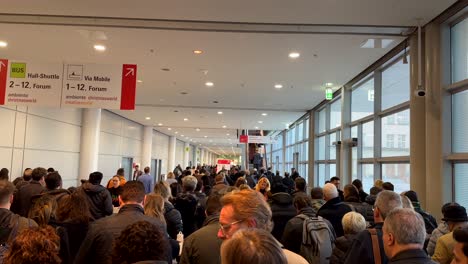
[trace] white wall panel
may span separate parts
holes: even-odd
[[[122,129],[123,128],[122,136],[125,137],[132,138],[140,140],[143,140],[143,126],[134,122],[124,119],[122,119],[123,123]]]
[[[17,148],[24,148],[26,130],[27,114],[25,113],[20,112],[16,112],[16,118],[14,134],[14,147]]]
[[[63,180],[78,180],[79,153],[75,153],[58,151],[36,150],[31,150],[25,149],[24,154],[24,166],[33,168],[38,167],[43,167],[45,168],[52,167],[59,172]]]
[[[123,138],[122,141],[122,153],[120,153],[124,156],[131,157],[140,157],[141,155],[141,147],[142,141],[130,138]]]
[[[184,154],[184,148],[185,144],[183,141],[177,140],[176,141],[176,150],[175,163],[176,165],[179,164],[181,165],[184,170],[186,168],[183,166]]]
[[[29,113],[43,117],[60,121],[77,125],[81,125],[82,111],[81,109],[73,108],[65,108],[57,109],[53,108],[37,107],[29,107],[28,109],[28,113]]]
[[[107,183],[107,182],[110,178],[116,174],[117,169],[121,167],[121,156],[103,155],[99,155],[98,167],[98,171],[102,172],[104,176],[103,179],[102,183]]]
[[[13,159],[12,163],[12,167],[10,171],[10,178],[13,180],[18,177],[22,176],[23,174],[24,169],[23,169],[23,156],[24,150],[22,149],[14,149],[12,159]],[[25,168],[27,168],[27,166],[24,167]]]
[[[103,132],[100,133],[99,148],[99,154],[121,155],[122,141],[122,140],[120,136]]]
[[[6,168],[11,171],[12,152],[11,148],[4,148],[0,147],[0,168]]]
[[[101,131],[102,131],[118,135],[121,135],[122,131],[122,122],[121,120],[122,118],[108,111],[103,110],[101,114]]]
[[[168,136],[157,131],[153,131],[153,147],[152,158],[155,159],[160,159],[162,160],[161,165],[161,173],[166,174],[167,174],[168,170],[167,165],[168,167],[168,158],[169,140],[169,136]]]
[[[13,143],[14,131],[15,111],[10,110],[8,109],[0,108],[0,119],[3,125],[1,130],[0,131],[0,146],[11,147]]]
[[[52,150],[75,152],[79,152],[81,130],[80,126],[73,125],[52,120],[32,115],[28,115],[28,118],[26,132],[26,143],[25,148]]]

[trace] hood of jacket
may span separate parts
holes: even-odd
[[[88,182],[84,182],[82,186],[84,191],[88,193],[99,193],[105,190],[107,189],[104,186],[100,185],[95,185]]]
[[[278,192],[280,193],[276,193],[271,196],[271,203],[276,204],[284,205],[288,205],[292,204],[293,200],[292,196],[287,193],[283,192]]]

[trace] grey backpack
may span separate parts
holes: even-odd
[[[320,264],[328,264],[330,257],[332,253],[333,246],[336,238],[335,233],[333,229],[326,220],[319,216],[315,217],[309,217],[303,214],[296,216],[303,219],[303,231],[302,240],[300,248],[300,255],[304,257],[309,263]]]

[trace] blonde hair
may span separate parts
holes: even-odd
[[[384,182],[382,180],[378,179],[379,180],[375,180],[374,185],[374,187],[378,187],[378,188],[382,189],[382,186]]]
[[[366,223],[365,219],[361,214],[354,212],[348,212],[343,216],[342,220],[342,224],[344,232],[344,234],[356,234],[366,229]]]
[[[232,238],[224,242],[221,247],[221,263],[226,264],[262,263],[277,264],[288,264],[287,259],[282,249],[273,237],[268,231],[254,228],[238,230],[232,237]]]
[[[164,181],[159,181],[154,187],[154,193],[160,195],[166,200],[172,198],[171,191],[170,187],[168,183]]]
[[[259,192],[260,192],[261,188],[260,187],[261,183],[265,182],[267,183],[267,187],[265,189],[266,192],[270,191],[270,184],[269,180],[265,177],[264,177],[260,179],[255,187],[255,190]]]
[[[167,175],[167,179],[175,179],[175,174],[172,172],[168,172]]]
[[[145,215],[146,215],[157,218],[159,220],[163,223],[166,224],[164,216],[164,199],[161,195],[157,194],[150,194],[146,196],[146,199],[144,207]]]
[[[238,220],[254,219],[256,223],[256,228],[265,229],[263,230],[272,231],[272,212],[269,205],[265,200],[261,193],[257,192],[257,191],[245,189],[240,191],[227,193],[221,200],[223,207],[229,205],[233,206],[234,213],[234,217]]]
[[[47,194],[37,199],[34,203],[29,212],[28,217],[32,219],[41,227],[46,227],[51,220],[55,220],[56,218],[57,202],[54,196]]]

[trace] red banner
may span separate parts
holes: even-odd
[[[120,110],[135,110],[136,88],[136,83],[137,65],[124,64],[122,70],[122,82],[121,99]]]
[[[248,143],[248,135],[240,135],[239,140],[240,143]]]
[[[5,99],[7,82],[8,64],[8,60],[4,59],[1,59],[0,62],[0,105],[4,105],[5,103]]]

